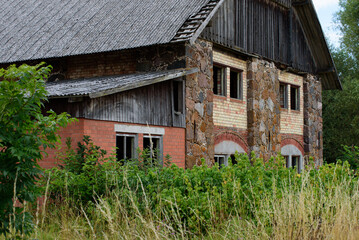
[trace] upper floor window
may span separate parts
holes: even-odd
[[[225,70],[223,67],[213,66],[213,90],[214,94],[224,96],[226,96],[226,87],[225,74]]]
[[[230,71],[230,96],[231,98],[242,99],[242,91],[243,87],[242,82],[242,72],[234,71]]]
[[[280,84],[280,107],[286,109],[288,108],[288,97],[287,84],[281,83]]]
[[[173,109],[176,114],[182,114],[184,111],[184,96],[183,81],[174,80],[173,83],[172,87],[173,89]]]
[[[300,110],[300,95],[299,90],[300,88],[296,86],[291,86],[290,89],[291,93],[290,91],[291,103],[291,110]]]

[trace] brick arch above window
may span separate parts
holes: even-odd
[[[223,131],[225,132],[223,132],[218,133],[215,137],[215,149],[217,145],[218,146],[222,146],[218,144],[232,144],[232,147],[238,145],[237,149],[240,150],[242,151],[238,153],[248,153],[248,150],[249,148],[246,141],[245,141],[243,137],[238,134],[234,132]]]
[[[282,138],[281,145],[281,149],[286,146],[288,145],[292,145],[296,147],[301,153],[302,156],[304,156],[304,147],[302,143],[303,142],[301,142],[297,139],[296,138],[292,138],[288,137],[289,138]]]

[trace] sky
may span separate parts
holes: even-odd
[[[335,13],[339,10],[339,0],[313,0],[322,28],[328,40],[328,44],[332,44],[335,46],[339,46],[339,41],[340,35],[339,31],[335,29],[335,25],[333,21],[333,17]]]

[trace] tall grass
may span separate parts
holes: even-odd
[[[359,239],[359,185],[358,178],[353,175],[347,167],[339,165],[327,165],[318,170],[310,169],[300,175],[289,169],[281,168],[280,171],[288,171],[290,174],[269,175],[269,179],[257,182],[266,175],[255,175],[262,169],[264,174],[274,170],[266,169],[274,166],[259,164],[248,165],[244,168],[231,166],[227,169],[212,169],[205,167],[199,170],[192,170],[199,176],[198,171],[203,178],[198,185],[191,185],[191,189],[195,189],[209,181],[203,173],[217,171],[222,172],[218,186],[224,186],[221,191],[207,191],[209,194],[200,195],[201,189],[195,192],[200,198],[199,206],[206,206],[206,211],[201,211],[194,202],[188,206],[191,218],[184,214],[183,200],[178,192],[173,191],[171,197],[161,194],[165,189],[158,189],[158,194],[149,191],[148,182],[144,183],[141,176],[137,174],[137,183],[135,187],[131,185],[130,173],[121,175],[122,179],[118,179],[118,175],[107,173],[109,185],[106,185],[105,193],[98,197],[94,191],[94,201],[85,203],[74,196],[68,190],[70,186],[66,186],[61,198],[55,199],[45,199],[46,206],[43,211],[37,211],[35,231],[31,237],[39,239],[237,239]],[[239,177],[234,177],[238,172],[250,170],[254,170],[246,175],[248,188],[244,186]],[[271,184],[263,188],[254,187],[270,180]],[[193,218],[198,218],[197,225],[189,225],[188,221]],[[186,186],[186,179],[182,182]],[[46,182],[51,185],[51,180]],[[204,213],[209,216],[203,217]],[[287,178],[284,182],[282,178]]]

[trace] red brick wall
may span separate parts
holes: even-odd
[[[62,146],[65,147],[66,138],[70,136],[73,140],[73,147],[76,147],[78,141],[82,141],[83,135],[89,135],[96,146],[97,145],[109,153],[111,153],[116,145],[116,133],[114,129],[115,124],[120,124],[122,123],[115,122],[95,120],[83,119],[79,119],[80,122],[74,123],[59,132],[62,139]],[[172,158],[172,163],[174,163],[180,167],[185,167],[185,128],[161,127],[165,129],[165,133],[163,137],[163,154],[165,157],[168,153]],[[55,150],[47,150],[48,155],[39,165],[45,168],[50,168],[56,166]],[[142,150],[143,142],[143,134],[138,134],[138,145]],[[131,124],[134,125],[141,125],[139,124]]]

